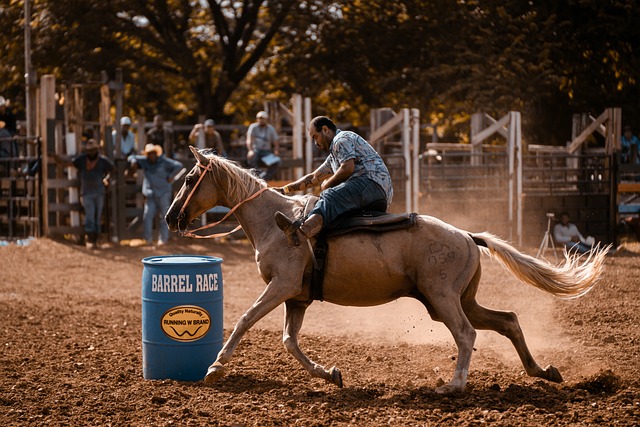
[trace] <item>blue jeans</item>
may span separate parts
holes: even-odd
[[[100,233],[100,226],[102,213],[104,205],[104,194],[96,193],[82,195],[82,203],[84,211],[84,226],[86,234],[93,233]]]
[[[340,215],[349,211],[354,210],[363,209],[375,203],[385,207],[386,212],[387,201],[386,196],[382,188],[375,182],[367,177],[361,176],[362,177],[352,178],[336,186],[323,191],[320,195],[320,199],[310,214],[320,214],[323,218],[324,226],[331,223]]]
[[[172,196],[171,191],[163,194],[147,196],[145,200],[144,210],[143,213],[144,239],[149,243],[153,243],[153,224],[155,217],[159,215],[158,228],[159,226],[158,237],[158,241],[164,243],[168,242],[169,234],[168,226],[164,218],[170,206]]]
[[[588,252],[593,249],[592,248],[592,247],[583,243],[579,242],[566,242],[565,246],[568,252],[573,252],[571,251],[577,252],[583,254]]]

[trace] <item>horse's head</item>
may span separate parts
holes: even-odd
[[[186,230],[188,225],[196,218],[219,203],[220,199],[219,190],[217,186],[213,185],[214,175],[213,170],[216,159],[212,159],[196,148],[190,147],[196,159],[196,164],[187,175],[181,188],[175,197],[165,217],[168,226],[171,231]]]
[[[194,220],[213,207],[219,205],[230,207],[245,201],[259,190],[266,187],[266,182],[260,180],[233,162],[198,149],[190,147],[196,159],[196,164],[186,177],[183,185],[177,194],[165,217],[167,223],[171,231],[186,231],[188,225]]]

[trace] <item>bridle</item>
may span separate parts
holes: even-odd
[[[228,232],[212,234],[213,235],[197,235],[195,232],[216,226],[224,221],[233,214],[235,210],[245,203],[255,198],[268,189],[268,187],[263,187],[255,193],[237,204],[227,212],[221,220],[206,225],[193,230],[178,230],[181,236],[196,238],[216,238],[226,236],[235,232],[242,228],[240,224],[232,230]],[[203,179],[207,172],[214,172],[210,161],[206,166],[198,161],[196,165],[202,169],[203,169],[198,180],[195,185],[191,190],[180,211],[177,218],[178,226],[179,229],[180,222],[184,219],[184,211],[196,190]]]

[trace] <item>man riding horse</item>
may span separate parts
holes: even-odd
[[[317,148],[322,151],[328,151],[329,155],[322,165],[313,172],[279,189],[284,194],[304,190],[321,184],[322,191],[318,202],[308,216],[301,220],[293,220],[276,211],[275,220],[279,228],[283,230],[290,243],[295,245],[299,244],[297,230],[307,239],[317,235],[323,227],[335,220],[338,216],[352,210],[363,209],[385,212],[392,201],[393,192],[390,174],[382,158],[368,142],[354,132],[339,130],[330,118],[323,116],[317,116],[310,122],[308,131]]]

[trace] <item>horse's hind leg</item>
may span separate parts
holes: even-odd
[[[463,391],[467,381],[469,367],[474,343],[476,336],[476,332],[467,318],[460,304],[459,294],[455,294],[449,289],[445,295],[440,295],[436,298],[432,297],[428,299],[432,308],[435,312],[434,318],[441,321],[445,324],[452,334],[458,349],[458,357],[454,375],[449,383],[436,389],[436,392],[442,394],[454,392]]]
[[[298,343],[298,334],[302,326],[305,312],[310,303],[290,300],[285,302],[285,322],[283,334],[283,343],[288,352],[296,358],[309,373],[311,376],[321,378],[338,386],[339,388],[343,386],[341,374],[337,368],[333,367],[327,370],[322,366],[309,359],[301,350]]]
[[[475,329],[484,330],[493,330],[510,339],[515,348],[528,375],[534,377],[538,377],[555,382],[562,382],[563,379],[558,370],[554,367],[550,365],[543,369],[534,360],[526,344],[525,339],[519,324],[516,314],[511,312],[491,310],[479,305],[475,299],[475,295],[478,285],[480,277],[480,267],[462,297],[462,305],[467,317]]]

